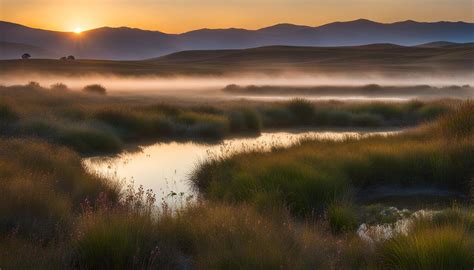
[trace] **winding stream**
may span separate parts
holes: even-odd
[[[400,131],[304,131],[300,132],[266,132],[257,137],[248,138],[230,138],[214,144],[210,144],[191,142],[161,142],[146,146],[139,146],[135,151],[127,151],[117,155],[85,158],[83,162],[86,168],[100,175],[128,184],[132,182],[136,186],[143,186],[144,190],[151,189],[156,194],[158,202],[165,202],[172,205],[178,201],[182,202],[184,198],[190,199],[196,195],[188,179],[191,172],[203,161],[217,155],[229,155],[243,151],[252,150],[269,151],[273,147],[287,147],[303,139],[309,138],[311,139],[342,140],[346,138],[358,138],[375,135],[390,135]]]

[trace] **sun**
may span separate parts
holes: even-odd
[[[74,33],[79,34],[83,31],[81,27],[77,26],[76,28],[75,26]]]

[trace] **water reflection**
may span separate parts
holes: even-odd
[[[288,101],[297,98],[303,98],[307,100],[314,101],[339,101],[352,102],[356,101],[361,102],[375,102],[373,101],[382,102],[405,102],[414,99],[429,99],[429,96],[425,97],[421,96],[388,96],[384,97],[364,96],[351,96],[347,95],[333,96],[327,96],[309,95],[305,96],[297,95],[294,96],[290,95],[235,95],[227,98],[230,99],[240,99],[256,101],[262,101],[266,102],[277,101]]]
[[[186,197],[195,195],[188,180],[189,175],[199,163],[215,155],[228,155],[238,152],[252,150],[268,151],[274,147],[287,147],[305,138],[335,140],[341,140],[347,138],[357,138],[374,135],[390,135],[397,131],[368,132],[330,132],[312,131],[310,132],[282,132],[262,133],[259,137],[249,138],[237,138],[227,139],[217,144],[207,144],[191,142],[174,142],[158,143],[148,146],[140,147],[140,151],[128,152],[113,156],[85,158],[84,162],[85,166],[94,172],[107,177],[127,182],[133,181],[135,185],[142,185],[146,189],[151,189],[156,193],[158,201],[164,201],[170,204],[175,204],[178,199],[180,201]]]

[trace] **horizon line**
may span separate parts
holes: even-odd
[[[83,33],[96,30],[105,28],[116,29],[124,28],[145,31],[154,32],[158,32],[163,34],[172,35],[180,35],[192,32],[204,30],[232,30],[257,31],[268,28],[273,27],[280,25],[288,25],[304,27],[315,28],[321,27],[332,24],[339,23],[347,23],[359,21],[366,21],[375,23],[380,24],[388,25],[406,22],[425,23],[461,23],[474,24],[474,21],[449,21],[445,20],[435,21],[418,21],[410,19],[403,20],[390,22],[383,22],[362,18],[358,19],[351,20],[345,21],[335,21],[314,26],[308,25],[285,22],[278,23],[263,27],[251,29],[249,28],[229,27],[225,28],[199,28],[182,32],[176,33],[171,33],[165,32],[155,29],[145,29],[136,27],[126,26],[103,26],[82,30],[82,34]],[[55,32],[66,33],[74,33],[74,31],[64,31],[48,29],[41,28],[15,22],[3,20],[0,20],[0,22],[13,24],[29,28],[38,30]]]

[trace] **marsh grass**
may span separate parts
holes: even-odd
[[[466,229],[462,223],[455,223],[454,220],[452,224],[421,226],[417,225],[421,228],[416,227],[407,235],[398,235],[381,244],[380,253],[381,262],[388,269],[471,269],[474,264],[474,234]]]
[[[187,112],[179,115],[177,119],[178,123],[184,124],[186,128],[186,133],[188,136],[195,137],[215,139],[219,139],[224,137],[229,134],[229,120],[225,116],[206,113]]]
[[[312,103],[311,102],[304,99],[298,98],[292,100],[287,104],[287,108],[292,115],[294,119],[294,121],[300,122],[304,124],[308,124],[312,122],[314,115],[315,111]]]
[[[372,127],[413,125],[451,112],[456,101],[440,101],[427,103],[419,102],[412,102],[405,104],[375,103],[348,104],[333,102],[312,102],[302,99],[297,99],[285,102],[244,106],[231,102],[225,104],[197,105],[155,103],[153,99],[141,100],[88,94],[69,90],[67,86],[61,83],[55,84],[49,88],[45,88],[32,81],[29,85],[20,86],[0,87],[0,125],[2,133],[12,137],[34,137],[69,146],[83,154],[91,154],[103,152],[116,152],[123,148],[124,143],[155,139],[192,140],[219,140],[229,136],[240,134],[258,134],[263,130],[270,128],[313,127]]]
[[[358,224],[357,214],[353,206],[347,205],[343,203],[334,203],[329,205],[327,211],[327,216],[331,230],[332,232],[337,234],[345,232],[350,232],[355,231]]]
[[[170,136],[216,136],[259,129],[259,119],[265,128],[270,118],[277,124],[314,106],[314,116],[328,112],[340,114],[341,123],[350,124],[354,116],[350,111],[357,110],[395,121],[399,120],[399,111],[416,112],[428,105],[418,102],[399,105],[401,109],[387,110],[378,106],[358,109],[338,104],[331,110],[321,104],[301,103],[291,113],[285,105],[273,104],[267,108],[249,111],[245,108],[183,107],[158,104],[145,104],[98,96],[48,90],[34,83],[27,86],[1,88],[0,117],[9,126],[1,132],[11,138],[0,138],[0,261],[0,266],[9,269],[313,269],[367,269],[380,267],[400,269],[413,267],[426,268],[464,269],[473,265],[473,209],[455,208],[438,213],[428,220],[418,220],[409,235],[399,235],[388,241],[372,246],[352,233],[357,216],[351,197],[366,186],[394,184],[405,186],[421,184],[434,185],[465,191],[472,185],[473,151],[471,123],[473,114],[471,102],[467,102],[438,121],[402,135],[343,140],[338,142],[305,140],[287,149],[275,148],[271,151],[255,150],[232,156],[219,156],[204,163],[193,173],[192,180],[205,199],[172,212],[166,205],[157,206],[154,195],[149,191],[131,186],[125,188],[110,179],[103,179],[85,170],[78,154],[60,144],[81,152],[120,148],[123,141],[163,136],[169,132]],[[199,131],[201,125],[212,125],[211,131]],[[276,112],[270,117],[265,113],[268,108]],[[439,103],[452,111],[451,105]]]
[[[30,237],[51,238],[58,226],[66,229],[72,222],[71,216],[73,212],[78,210],[79,203],[87,197],[94,198],[102,194],[115,202],[118,198],[118,187],[108,181],[86,173],[82,167],[79,157],[68,149],[53,147],[44,143],[25,140],[0,140],[0,173],[2,193],[0,208],[1,215],[0,230],[5,234],[12,232]]]
[[[405,187],[421,185],[434,186],[468,192],[473,175],[473,162],[474,144],[468,138],[472,138],[472,130],[465,131],[463,124],[470,124],[473,118],[472,103],[467,102],[459,106],[455,113],[427,126],[421,130],[387,137],[372,137],[360,139],[349,139],[339,142],[306,140],[288,149],[280,149],[270,152],[252,152],[239,154],[225,158],[211,159],[196,169],[191,179],[207,199],[232,202],[234,201],[255,202],[260,206],[265,205],[282,204],[298,216],[311,214],[315,211],[320,212],[328,206],[331,201],[344,198],[357,190],[372,186],[388,185]],[[453,118],[461,124],[462,138],[445,136],[445,132],[446,121]],[[458,132],[456,126],[448,128],[449,132]]]

